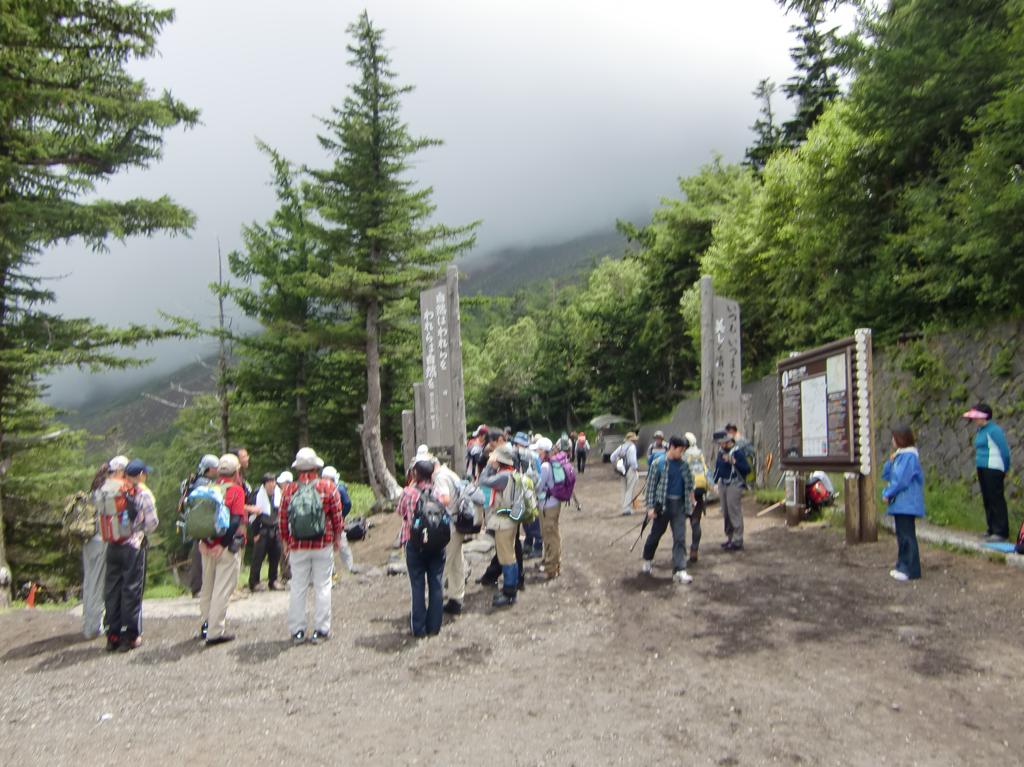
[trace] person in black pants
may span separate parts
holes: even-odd
[[[255,495],[255,505],[259,510],[251,522],[251,529],[253,536],[253,549],[249,580],[249,591],[256,591],[260,586],[260,574],[264,559],[269,559],[268,572],[268,587],[272,590],[278,590],[278,570],[282,549],[279,531],[278,511],[281,497],[274,474],[268,473],[262,477],[262,485]]]

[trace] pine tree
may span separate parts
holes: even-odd
[[[383,44],[383,34],[364,12],[348,30],[354,41],[347,47],[358,76],[342,106],[322,121],[326,131],[318,136],[321,144],[335,159],[331,168],[309,171],[312,177],[306,193],[320,217],[319,239],[328,256],[329,271],[321,286],[321,298],[339,308],[353,310],[353,321],[359,324],[366,358],[366,407],[360,433],[368,478],[379,500],[395,500],[401,491],[388,467],[381,436],[382,384],[382,335],[402,319],[391,311],[401,300],[413,298],[417,291],[438,279],[447,263],[472,244],[472,226],[453,228],[429,222],[434,209],[431,188],[416,188],[408,176],[412,155],[440,142],[411,135],[400,114],[400,99],[412,86],[399,86]]]
[[[755,143],[747,150],[744,164],[758,172],[762,170],[770,157],[782,146],[782,131],[776,123],[772,102],[772,98],[776,92],[778,86],[771,80],[766,78],[759,81],[758,85],[752,93],[761,104],[759,117],[751,127],[755,135]]]
[[[826,27],[826,9],[840,4],[823,2],[819,0],[802,0],[798,2],[780,2],[787,9],[799,10],[803,15],[803,23],[790,28],[798,36],[799,44],[791,49],[791,57],[798,72],[781,87],[786,96],[795,102],[794,116],[783,125],[782,139],[784,146],[795,147],[804,141],[808,132],[823,112],[826,106],[840,95],[839,76],[845,64],[843,45],[835,27]]]
[[[40,390],[40,377],[59,366],[120,367],[138,363],[114,354],[117,348],[155,339],[164,333],[139,326],[116,330],[83,318],[67,318],[45,311],[55,294],[31,271],[48,246],[79,238],[95,250],[102,250],[106,240],[165,231],[185,234],[193,224],[193,215],[165,197],[156,200],[136,199],[118,202],[92,199],[96,186],[127,167],[143,168],[160,158],[163,134],[174,126],[194,126],[199,115],[166,92],[153,97],[143,80],[130,76],[125,68],[130,61],[153,56],[159,31],[174,18],[172,12],[102,0],[12,0],[0,6],[0,25],[4,38],[0,51],[0,459],[6,467],[19,441],[10,429],[20,411],[30,407]],[[7,561],[0,513],[0,606],[9,598]],[[114,298],[120,285],[110,288]]]

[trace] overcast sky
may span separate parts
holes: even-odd
[[[225,252],[240,246],[241,225],[266,219],[275,207],[267,163],[253,143],[258,136],[296,162],[320,167],[330,162],[317,145],[318,117],[341,103],[352,74],[346,63],[346,27],[366,7],[374,23],[383,28],[400,81],[417,87],[404,101],[404,116],[414,133],[444,139],[444,146],[423,151],[413,173],[418,182],[434,187],[439,220],[455,225],[481,218],[478,251],[509,245],[559,241],[614,225],[616,218],[645,218],[663,197],[678,194],[677,179],[695,171],[717,151],[728,160],[741,160],[758,107],[750,92],[762,76],[783,82],[790,76],[790,23],[773,0],[389,0],[358,3],[324,0],[178,0],[176,20],[160,36],[158,58],[132,66],[156,90],[165,88],[203,112],[199,128],[167,134],[163,161],[148,170],[121,174],[99,192],[107,198],[169,195],[199,216],[192,238],[136,239],[96,256],[73,244],[44,255],[38,273],[65,277],[55,284],[61,314],[92,316],[107,323],[156,322],[158,309],[211,322],[216,310],[206,285],[216,277],[217,238]],[[53,379],[54,400],[70,405],[114,383],[111,375],[92,376],[72,371]],[[196,355],[196,348],[170,342],[142,352],[159,358],[146,375],[169,371]],[[127,273],[140,281],[141,291],[109,292],[109,273]]]

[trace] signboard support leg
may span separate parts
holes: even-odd
[[[862,478],[857,474],[847,472],[844,477],[845,517],[846,541],[849,546],[861,542],[862,500]]]
[[[875,477],[876,470],[874,456],[869,453],[870,459],[870,470],[866,475],[862,473],[859,478],[860,490],[860,542],[876,542],[878,538],[876,508],[877,499]],[[873,345],[870,332],[867,330],[865,347],[866,373],[866,380],[868,399],[868,416],[869,450],[874,451],[875,413],[873,383]]]

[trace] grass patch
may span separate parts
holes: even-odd
[[[350,513],[350,517],[363,517],[368,516],[375,501],[373,492],[369,485],[357,483],[347,483],[349,494],[352,501],[352,509]]]
[[[754,498],[757,503],[767,506],[777,503],[785,499],[785,488],[760,488],[755,491]]]
[[[933,480],[926,483],[925,492],[926,519],[936,525],[972,532],[984,533],[986,529],[984,510],[979,497],[973,499],[966,483],[946,480]]]
[[[187,589],[172,582],[166,582],[146,587],[144,598],[149,599],[162,599],[178,597],[189,593]]]

